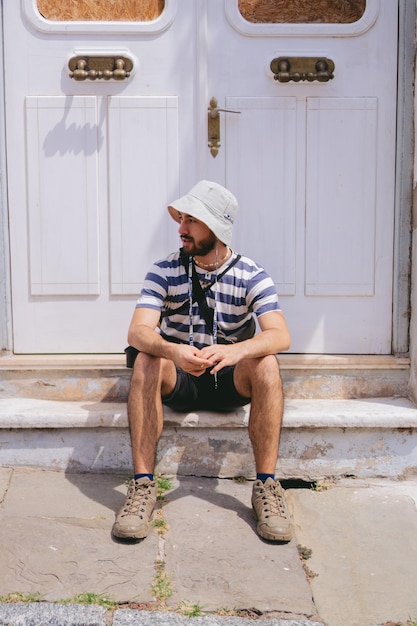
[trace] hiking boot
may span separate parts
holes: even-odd
[[[254,481],[252,499],[253,515],[258,522],[257,527],[257,533],[266,540],[287,542],[291,540],[292,536],[291,524],[287,510],[284,493],[279,481],[275,481],[271,478],[267,478],[264,484],[261,480]]]
[[[155,481],[150,481],[148,477],[144,477],[136,480],[132,479],[129,484],[125,503],[117,515],[112,531],[114,536],[124,539],[142,539],[146,537],[149,531],[150,522],[152,514],[157,498],[157,487]]]

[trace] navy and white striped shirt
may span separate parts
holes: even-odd
[[[242,256],[218,281],[205,292],[208,306],[216,310],[219,331],[230,339],[241,329],[250,324],[253,313],[258,317],[270,312],[280,310],[277,293],[272,280],[263,268],[247,257]],[[189,300],[189,286],[187,273],[181,261],[180,251],[171,254],[165,259],[156,262],[146,275],[143,288],[136,304],[136,308],[150,308],[161,312],[176,309]],[[190,325],[188,306],[184,312],[163,317],[160,328],[162,336],[184,343],[189,343],[189,333]],[[194,303],[192,309],[193,344],[198,348],[211,345],[213,341],[204,319],[200,317],[198,304]],[[215,272],[207,272],[196,266],[197,273],[203,288],[215,279]],[[233,253],[227,264],[223,265],[219,273],[224,271],[237,256]],[[217,288],[217,298],[214,297]]]

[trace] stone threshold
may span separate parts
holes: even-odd
[[[12,355],[0,356],[0,371],[21,371],[49,369],[81,369],[106,370],[111,369],[126,370],[124,354],[106,354],[84,355],[80,354],[28,355]],[[324,369],[394,369],[407,370],[410,366],[410,358],[402,356],[398,357],[391,355],[344,355],[310,354],[288,354],[282,353],[279,358],[282,370],[305,369],[317,370]]]
[[[342,429],[357,428],[412,429],[417,428],[417,408],[408,398],[367,398],[365,399],[288,399],[285,404],[283,428],[309,429],[334,428]],[[128,428],[126,407],[126,403],[67,401],[48,400],[29,398],[0,398],[0,429],[64,429]],[[164,407],[165,428],[230,429],[247,426],[249,415],[249,405],[230,412],[215,412],[203,411],[184,413],[177,413]]]

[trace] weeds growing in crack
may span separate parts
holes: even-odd
[[[156,513],[152,522],[153,527],[155,528],[160,536],[165,534],[168,530],[169,529],[168,524],[161,509],[159,509]]]
[[[239,484],[243,484],[247,482],[247,479],[243,476],[237,476],[232,479],[235,482]]]
[[[297,548],[301,561],[305,561],[311,558],[312,554],[312,550],[298,543]]]
[[[42,602],[43,600],[42,596],[38,593],[30,593],[26,594],[21,592],[13,592],[6,595],[0,597],[0,602],[3,603],[13,604],[14,603],[29,603]]]
[[[166,492],[173,488],[173,481],[172,477],[160,475],[157,475],[156,479],[157,483],[157,500],[163,500]]]
[[[111,610],[115,609],[119,604],[104,594],[99,594],[86,592],[75,595],[72,599],[62,600],[58,603],[63,604],[70,604],[93,605],[98,605],[107,609]]]
[[[203,612],[201,606],[197,604],[188,602],[183,600],[177,607],[177,611],[182,615],[189,617],[195,617],[202,616]]]
[[[153,580],[152,589],[152,593],[154,597],[160,606],[165,607],[166,605],[166,601],[171,597],[173,593],[173,589],[172,582],[169,577],[165,570],[165,563],[161,561],[157,561],[155,565],[155,575]]]
[[[238,615],[238,609],[236,608],[231,609],[231,608],[224,607],[220,609],[219,608],[216,612],[216,615],[223,616],[234,616]]]
[[[312,554],[312,550],[298,543],[297,548],[299,556],[302,563],[303,568],[308,579],[310,580],[319,575],[314,572],[307,566],[306,561],[311,558]]]
[[[417,620],[411,619],[411,618],[406,622],[396,622],[390,621],[386,622],[380,626],[417,626]]]

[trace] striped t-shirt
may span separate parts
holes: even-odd
[[[216,310],[219,333],[233,340],[234,335],[250,324],[253,313],[258,317],[270,312],[280,310],[277,293],[272,280],[263,268],[247,257],[242,256],[231,268],[222,275],[218,281],[205,292],[206,300],[209,307]],[[146,275],[143,288],[136,304],[136,308],[150,308],[162,312],[174,310],[189,301],[189,285],[188,276],[178,251],[171,254],[165,259],[156,262]],[[185,306],[184,312],[162,317],[160,327],[161,335],[168,339],[189,344],[191,326],[194,345],[198,348],[213,344],[213,340],[204,318],[200,317],[198,303],[192,303],[192,325],[190,325],[189,307]],[[208,272],[195,265],[202,289],[215,279],[215,272]],[[234,252],[230,259],[219,270],[219,275],[237,258]]]

